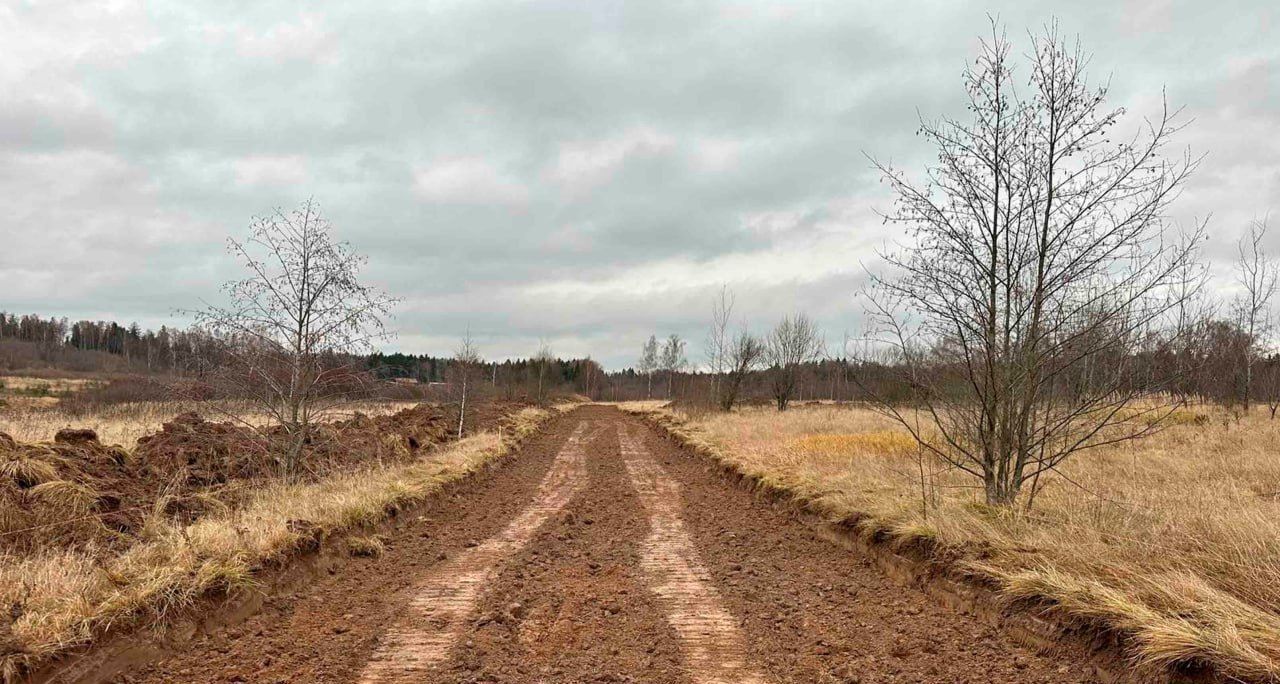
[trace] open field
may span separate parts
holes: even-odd
[[[141,436],[156,432],[176,415],[193,412],[210,421],[226,421],[231,416],[250,425],[263,426],[270,423],[269,417],[251,406],[232,402],[166,401],[129,402],[97,406],[88,412],[64,410],[56,399],[50,398],[35,406],[20,402],[0,409],[0,432],[6,432],[18,441],[31,442],[51,441],[59,429],[71,427],[93,429],[103,443],[120,445],[130,449]],[[417,402],[386,401],[370,401],[351,404],[333,415],[334,420],[348,419],[357,413],[373,416],[387,415],[417,405]]]
[[[1034,509],[1000,511],[983,505],[975,480],[919,455],[910,438],[888,418],[865,408],[813,405],[786,412],[753,408],[699,415],[678,431],[734,468],[795,495],[834,519],[855,520],[865,534],[883,534],[898,545],[926,547],[964,572],[994,581],[1008,598],[1035,601],[1098,626],[1116,628],[1129,635],[1137,661],[1158,665],[1212,661],[1236,677],[1267,680],[1280,677],[1280,427],[1261,410],[1241,419],[1222,409],[1200,408],[1154,436],[1134,442],[1083,452],[1065,464],[1035,501]],[[651,403],[635,405],[634,410],[655,411]]]

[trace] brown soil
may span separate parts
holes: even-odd
[[[127,682],[659,682],[1092,682],[1076,661],[1031,653],[981,622],[889,581],[862,558],[825,540],[787,510],[757,500],[719,475],[707,461],[680,449],[636,418],[602,407],[585,407],[555,420],[504,467],[427,504],[389,537],[382,557],[355,560],[293,595],[273,597],[259,615],[188,643],[177,655],[116,680]],[[437,586],[443,568],[477,569],[465,560],[490,559],[475,593],[450,595],[450,605],[439,615],[421,599]],[[422,647],[449,646],[439,659],[423,659]],[[538,524],[536,532],[521,536],[523,523]]]
[[[189,521],[230,504],[279,472],[268,441],[239,424],[207,421],[192,412],[175,417],[158,432],[141,438],[131,453],[119,446],[101,444],[93,430],[64,429],[49,444],[21,444],[0,432],[0,551],[23,553],[51,547],[65,547],[89,544],[117,548],[129,545],[147,517],[157,511]],[[373,417],[358,414],[352,419],[318,426],[300,461],[307,466],[302,477],[315,477],[368,464],[404,461],[456,437],[458,415],[456,406],[419,405],[390,415]],[[514,413],[521,405],[510,402],[485,402],[468,409],[466,432],[497,428],[503,416]]]

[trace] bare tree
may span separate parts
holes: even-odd
[[[1238,241],[1237,281],[1244,290],[1233,302],[1232,309],[1236,323],[1245,335],[1248,343],[1240,360],[1243,377],[1241,398],[1245,412],[1249,413],[1254,387],[1254,366],[1258,357],[1266,353],[1266,341],[1271,329],[1271,317],[1270,304],[1277,287],[1277,264],[1271,261],[1263,245],[1267,230],[1267,218],[1251,222],[1248,233]]]
[[[766,341],[766,356],[772,372],[772,393],[779,411],[786,410],[796,390],[800,372],[803,367],[819,358],[823,350],[823,341],[816,325],[802,312],[789,317],[784,317],[770,333]]]
[[[667,399],[671,399],[674,391],[674,378],[676,374],[684,369],[688,363],[685,353],[686,342],[676,334],[671,334],[663,344],[661,355],[661,369],[667,373],[668,381]]]
[[[653,373],[659,370],[659,344],[655,336],[652,334],[643,346],[642,353],[638,363],[638,369],[646,378],[646,399],[652,399],[652,379]]]
[[[364,378],[357,355],[371,351],[374,343],[388,338],[383,321],[397,300],[360,282],[360,271],[365,262],[347,243],[333,240],[332,227],[310,199],[294,211],[253,220],[247,240],[229,239],[229,251],[241,260],[250,275],[222,286],[228,302],[224,306],[210,305],[195,313],[196,325],[224,342],[217,377],[237,395],[249,398],[283,427],[288,439],[281,462],[284,472],[292,473],[315,422],[352,397],[352,388]]]
[[[546,395],[546,374],[548,369],[555,359],[553,352],[548,342],[542,340],[533,360],[536,367],[537,379],[537,401],[541,402],[545,401]]]
[[[745,326],[732,339],[726,355],[727,374],[722,385],[719,400],[720,407],[725,411],[731,411],[738,398],[744,379],[758,367],[765,354],[765,344],[761,339],[748,331]]]
[[[479,370],[484,363],[468,329],[454,353],[452,370],[455,376],[455,381],[460,385],[459,418],[457,430],[457,438],[462,438],[469,393],[469,387],[471,376]]]
[[[1185,260],[1175,278],[1176,321],[1174,334],[1168,348],[1174,357],[1173,379],[1169,389],[1183,401],[1195,395],[1205,396],[1203,378],[1212,344],[1215,319],[1218,314],[1218,301],[1207,296],[1205,286],[1208,282],[1210,274],[1207,264],[1201,260],[1199,252],[1201,242],[1192,240],[1194,252]]]
[[[919,428],[914,412],[884,400],[880,406],[913,434],[925,450],[983,481],[988,504],[1011,505],[1028,481],[1034,494],[1039,478],[1082,449],[1139,437],[1156,429],[1173,408],[1153,392],[1164,387],[1161,379],[1136,372],[1137,351],[1157,335],[1167,335],[1179,303],[1178,280],[1204,231],[1201,224],[1183,242],[1168,237],[1165,214],[1198,161],[1185,154],[1166,156],[1167,145],[1182,126],[1168,108],[1131,138],[1118,140],[1113,132],[1124,111],[1104,109],[1107,87],[1089,87],[1084,73],[1088,60],[1078,46],[1068,46],[1053,26],[1033,41],[1028,80],[1014,79],[1006,36],[994,24],[991,38],[983,42],[980,57],[963,75],[972,119],[921,123],[920,134],[938,150],[938,162],[928,169],[924,185],[913,184],[900,171],[876,162],[898,199],[885,220],[906,226],[913,241],[899,253],[886,255],[891,273],[872,278],[869,313],[881,340],[896,352],[898,366],[928,418]],[[1017,81],[1030,84],[1026,94],[1014,88]]]
[[[728,329],[735,301],[734,295],[725,284],[721,289],[717,298],[713,301],[712,312],[712,321],[706,341],[705,351],[708,363],[708,368],[712,378],[711,399],[713,404],[717,405],[722,401],[720,396],[722,379],[728,367],[733,341]]]
[[[1259,380],[1260,393],[1268,408],[1270,419],[1274,420],[1280,407],[1280,356],[1273,354],[1262,361]]]

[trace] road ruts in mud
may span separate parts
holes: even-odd
[[[645,540],[640,565],[680,639],[687,669],[696,684],[765,684],[765,680],[748,661],[736,620],[729,614],[703,565],[681,518],[681,488],[652,457],[632,433],[639,428],[618,426],[622,456],[631,482],[649,516],[650,530]]]
[[[611,419],[608,431],[587,447],[588,486],[540,531],[536,539],[501,573],[452,659],[428,681],[448,684],[479,682],[532,683],[643,682],[658,684],[690,684],[678,636],[668,622],[664,607],[656,602],[640,569],[643,542],[649,530],[648,518],[625,472],[615,425],[619,414],[611,409],[592,409]]]
[[[451,684],[500,683],[651,682],[657,684],[891,682],[1091,682],[1077,660],[1036,655],[975,618],[946,609],[917,590],[902,587],[879,573],[867,560],[823,538],[782,505],[772,505],[733,485],[704,458],[681,449],[643,422],[611,408],[588,406],[554,420],[495,472],[475,478],[413,512],[413,521],[390,535],[382,558],[353,560],[292,595],[273,598],[264,613],[191,644],[184,653],[123,678],[129,682],[314,682],[409,681]]]
[[[400,682],[418,682],[436,665],[448,657],[472,617],[482,593],[486,591],[506,563],[533,539],[538,529],[553,515],[560,511],[586,485],[585,448],[602,430],[589,430],[590,423],[584,421],[579,423],[558,454],[530,503],[500,533],[465,551],[432,571],[410,594],[405,613],[380,639],[380,644],[359,680],[360,684],[386,684]]]
[[[823,538],[781,504],[772,505],[731,484],[705,457],[693,455],[646,426],[636,428],[641,440],[669,476],[681,484],[683,520],[729,613],[739,618],[747,649],[773,682],[812,683],[860,682],[1075,683],[1095,682],[1072,657],[1047,657],[1021,647],[977,618],[950,610],[917,590],[899,585],[876,570],[868,560]]]
[[[554,459],[586,412],[554,419],[497,469],[470,478],[445,495],[433,497],[409,513],[409,523],[388,535],[386,553],[378,558],[356,559],[291,594],[269,597],[263,611],[240,624],[231,625],[200,638],[167,660],[141,667],[115,681],[143,684],[163,682],[229,682],[299,684],[315,682],[348,683],[357,681],[369,661],[381,635],[404,612],[404,597],[438,566],[501,531],[529,504]]]

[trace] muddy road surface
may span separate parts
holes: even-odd
[[[384,556],[352,561],[293,595],[272,597],[259,615],[194,641],[184,651],[121,677],[121,682],[333,682],[337,683],[622,682],[745,684],[836,682],[1089,682],[1084,666],[1027,651],[982,622],[883,577],[867,560],[822,538],[792,514],[731,485],[707,461],[677,448],[645,423],[612,408],[587,406],[557,418],[507,463],[412,512],[412,522],[390,535]]]

